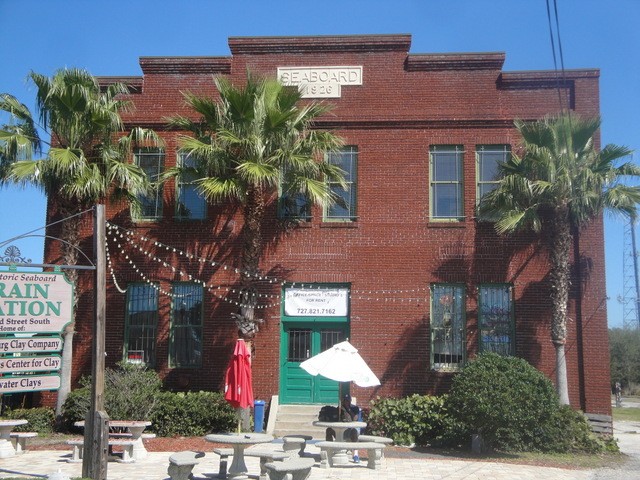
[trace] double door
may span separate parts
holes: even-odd
[[[338,404],[338,383],[321,376],[312,376],[300,367],[300,363],[342,341],[347,338],[347,324],[342,323],[316,321],[310,322],[286,322],[281,333],[280,378],[280,402],[284,404]]]

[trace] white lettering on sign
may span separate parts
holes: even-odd
[[[363,73],[363,66],[327,66],[325,67],[278,67],[277,72],[277,78],[283,85],[290,86],[298,86],[303,98],[337,98],[341,97],[341,87],[351,85],[362,85]]]
[[[61,365],[61,357],[56,355],[52,356],[24,357],[14,357],[8,358],[6,357],[0,358],[0,373],[11,373],[36,371],[40,372],[45,371],[55,371],[60,369]]]
[[[62,350],[62,341],[61,337],[33,337],[31,338],[4,338],[0,339],[0,353],[25,353],[48,352],[54,352]]]
[[[31,375],[24,377],[0,377],[0,394],[49,390],[58,390],[60,386],[60,375]]]
[[[72,320],[73,286],[62,273],[41,273],[37,274],[14,272],[2,272],[0,276],[0,334],[13,333],[59,333]]]
[[[285,315],[290,316],[307,316],[330,317],[343,317],[348,315],[348,305],[349,289],[304,289],[290,288],[285,290]]]

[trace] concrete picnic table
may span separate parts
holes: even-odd
[[[12,430],[17,426],[26,424],[29,422],[24,419],[0,419],[0,458],[4,458],[11,457],[16,455],[16,451],[12,444],[10,435]]]
[[[109,428],[126,428],[131,435],[131,439],[134,443],[132,450],[132,459],[136,460],[141,459],[146,457],[148,453],[144,445],[142,438],[142,434],[146,427],[150,426],[153,422],[147,421],[112,420],[109,420],[108,424]],[[75,426],[84,428],[86,422],[82,421],[73,423]]]
[[[367,422],[357,421],[344,422],[340,421],[333,422],[325,421],[314,421],[312,425],[325,428],[332,428],[335,432],[336,435],[335,442],[345,442],[344,434],[349,429],[361,429],[366,428]],[[349,459],[345,450],[339,450],[333,457],[333,465],[345,465],[349,463]],[[354,442],[354,450],[357,450],[357,443]]]
[[[228,472],[228,479],[241,480],[248,479],[248,471],[244,457],[244,450],[249,447],[256,444],[269,443],[273,441],[273,436],[267,434],[257,433],[219,433],[215,434],[209,434],[204,437],[206,441],[214,443],[229,445],[234,449],[233,460]]]

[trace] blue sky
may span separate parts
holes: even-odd
[[[0,59],[0,92],[10,92],[32,108],[35,89],[25,81],[30,70],[49,75],[61,67],[83,67],[95,75],[140,75],[139,56],[229,56],[228,36],[363,34],[408,33],[412,35],[411,53],[502,51],[506,53],[505,70],[537,70],[554,68],[545,0],[327,0],[308,2],[285,0],[60,0],[0,0]],[[565,68],[600,68],[602,142],[625,145],[637,151],[635,161],[640,160],[640,0],[557,0]],[[35,189],[0,188],[0,242],[43,226],[45,199]],[[622,325],[622,306],[615,300],[622,292],[623,222],[619,219],[606,217],[606,253],[609,326]],[[32,238],[11,242],[35,262],[42,262],[42,239]]]

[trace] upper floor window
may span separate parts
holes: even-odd
[[[431,313],[430,320],[431,342],[431,365],[434,370],[456,370],[464,364],[465,358],[466,332],[465,299],[465,290],[463,285],[449,284],[432,284],[431,289]]]
[[[172,285],[171,321],[170,340],[170,363],[172,367],[201,367],[203,342],[202,335],[203,301],[203,285],[192,283],[177,283]]]
[[[500,163],[504,163],[509,160],[511,153],[509,145],[478,145],[476,148],[476,169],[477,187],[476,192],[478,204],[481,198],[487,193],[493,190],[498,186],[500,178],[498,167]]]
[[[478,306],[478,319],[480,343],[480,352],[494,352],[503,355],[513,355],[515,351],[514,333],[515,329],[512,295],[512,286],[504,284],[479,285]]]
[[[178,159],[179,165],[186,170],[179,180],[176,187],[176,218],[188,220],[202,220],[206,218],[207,209],[206,208],[206,200],[197,190],[194,182],[198,177],[195,171],[196,162],[193,157],[180,152]]]
[[[461,221],[464,215],[463,206],[463,147],[459,145],[449,146],[438,146],[430,147],[430,219],[437,220]]]
[[[162,217],[162,212],[163,202],[161,185],[158,183],[164,168],[164,151],[157,148],[146,148],[136,150],[135,155],[135,162],[145,173],[149,181],[153,186],[152,190],[146,195],[137,197],[141,204],[140,212],[136,216],[137,219],[148,220],[154,220]]]
[[[130,284],[127,289],[125,335],[124,356],[126,360],[136,363],[142,363],[152,367],[155,363],[156,341],[156,333],[158,321],[158,290],[151,284]]]
[[[337,166],[345,172],[346,188],[337,183],[329,182],[329,186],[332,191],[337,197],[337,201],[331,205],[324,208],[324,221],[347,221],[356,219],[357,179],[357,171],[358,151],[356,146],[346,146],[335,152],[331,152],[327,154],[327,161],[332,164]]]

